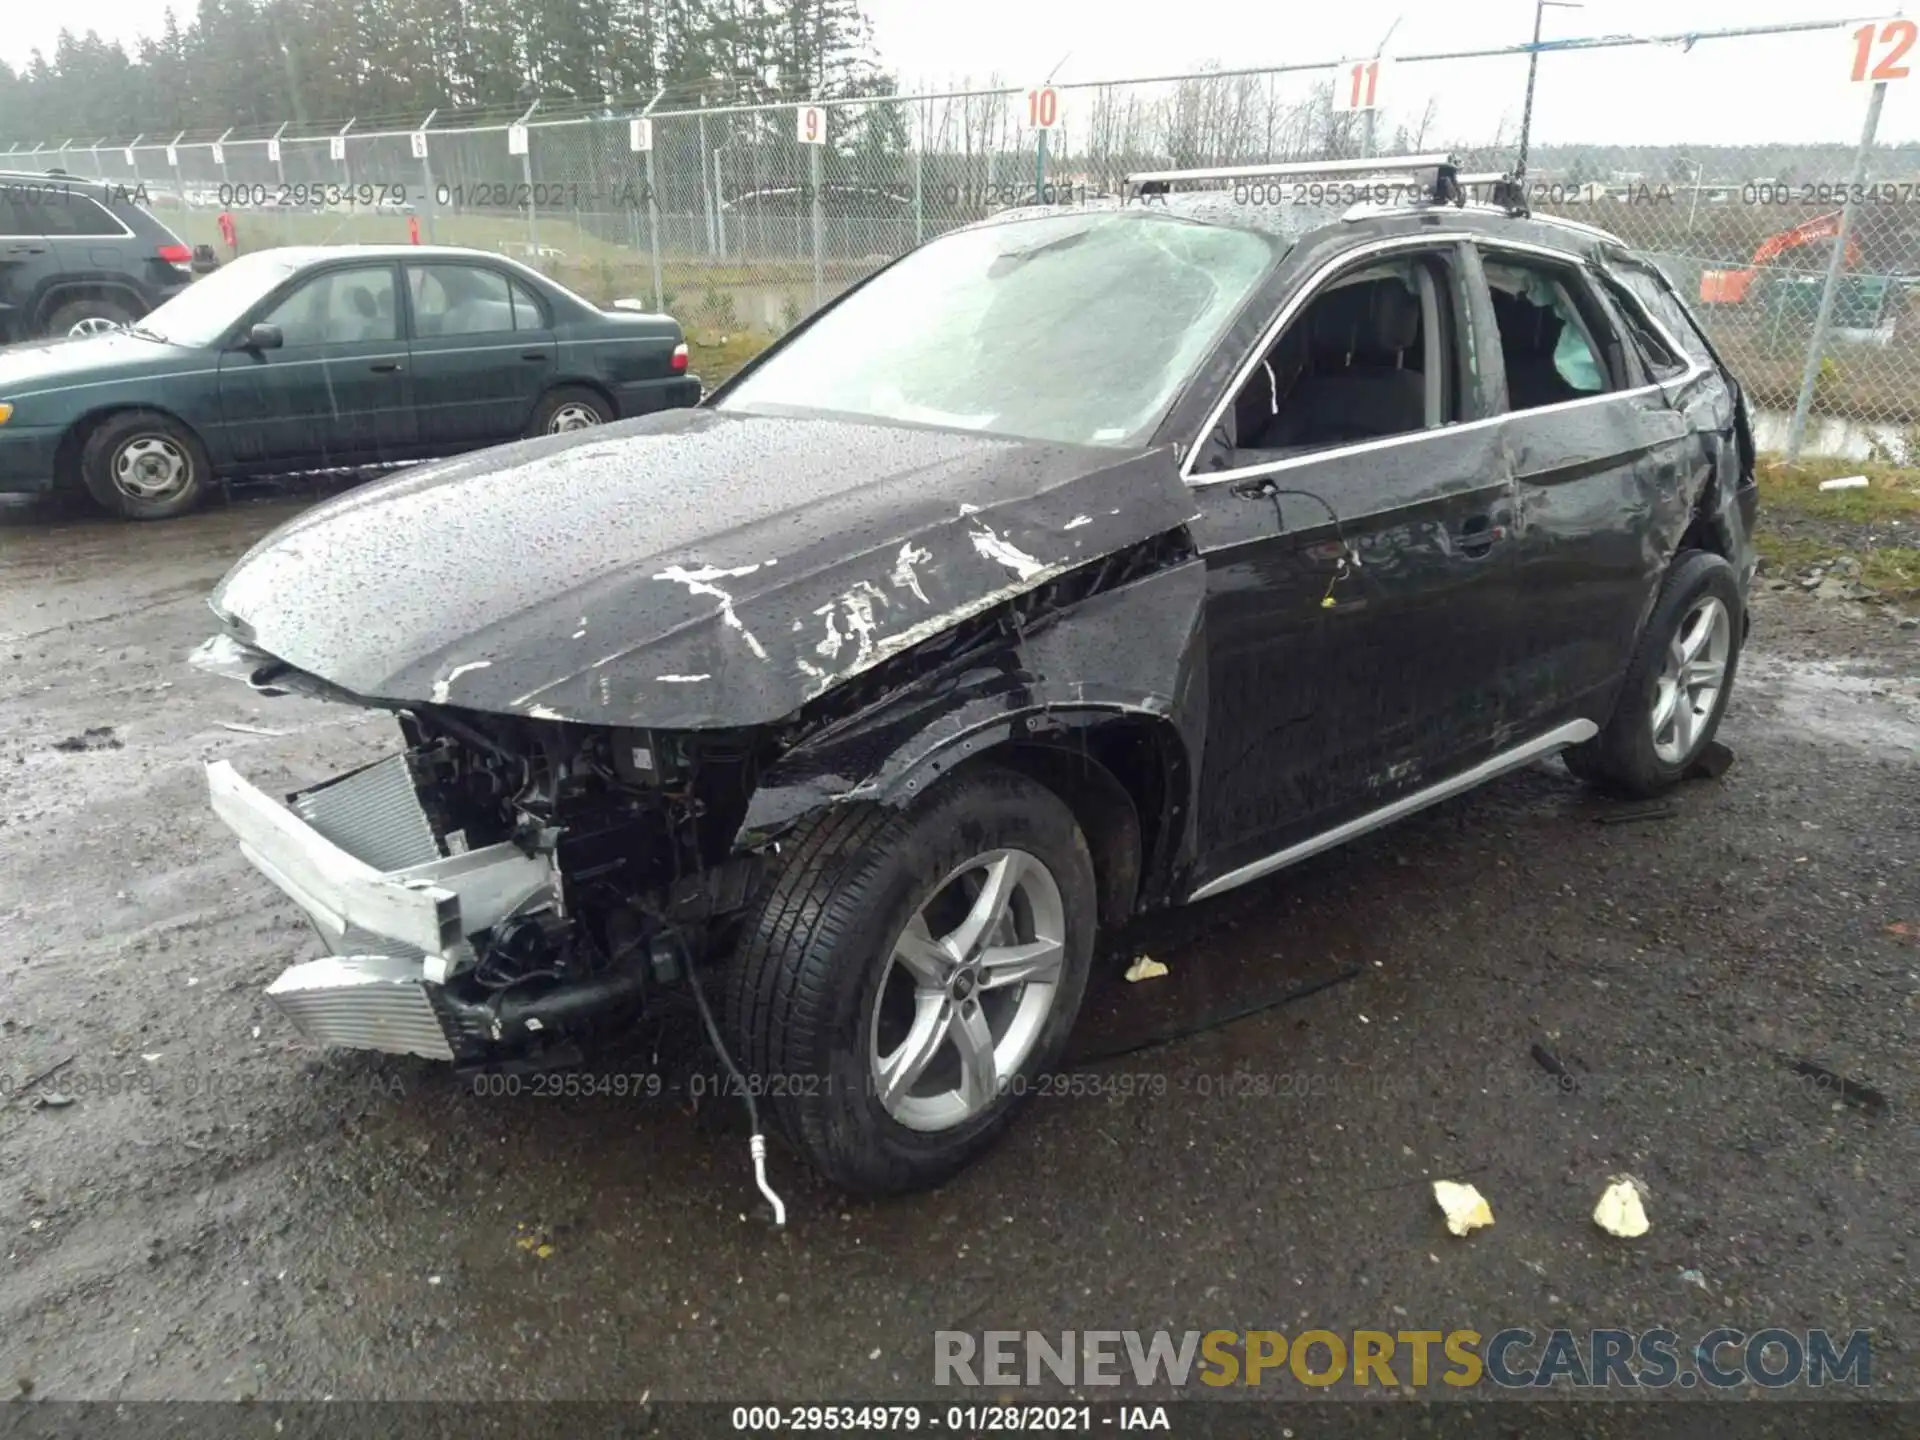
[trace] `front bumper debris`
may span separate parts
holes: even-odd
[[[472,960],[470,940],[517,913],[551,903],[557,893],[550,861],[506,842],[450,855],[421,810],[404,757],[395,756],[291,797],[291,810],[250,784],[225,760],[206,767],[213,809],[238,837],[244,855],[309,915],[333,955],[287,969],[266,992],[302,1033],[322,1044],[455,1059],[455,1046],[435,1002],[437,988]]]

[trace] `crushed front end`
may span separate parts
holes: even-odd
[[[289,967],[267,994],[303,1034],[322,1044],[419,1055],[470,1067],[542,1067],[578,1063],[587,1037],[630,1023],[724,941],[726,922],[744,905],[758,861],[727,851],[742,816],[757,756],[753,734],[684,736],[420,707],[398,713],[405,750],[277,802],[221,760],[207,767],[213,807],[238,837],[247,858],[309,914],[331,954]]]

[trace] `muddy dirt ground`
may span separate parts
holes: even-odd
[[[1081,1054],[1106,1053],[1334,981],[1299,999],[1086,1068],[1109,1093],[1040,1097],[1002,1148],[941,1193],[881,1205],[845,1202],[774,1150],[791,1225],[776,1232],[752,1189],[740,1117],[669,1084],[657,1100],[487,1098],[426,1061],[314,1051],[264,1001],[262,987],[317,946],[295,908],[247,865],[205,804],[202,761],[226,756],[269,788],[290,789],[383,752],[389,720],[296,699],[267,700],[182,663],[210,627],[202,596],[244,547],[305,502],[274,498],[146,528],[17,512],[0,519],[0,1391],[45,1397],[878,1398],[930,1394],[935,1329],[1616,1327],[1870,1328],[1877,1394],[1920,1395],[1920,1128],[1920,635],[1879,612],[1760,590],[1755,634],[1723,733],[1739,757],[1724,780],[1689,784],[1664,816],[1628,820],[1549,762],[1248,889],[1122,934],[1082,1031]],[[1653,1230],[1638,1242],[1609,1239],[1588,1218],[1609,1175],[1644,1179]],[[1435,1177],[1473,1182],[1498,1220],[1468,1240],[1448,1236],[1428,1189]],[[1164,980],[1119,984],[1118,965],[1144,951],[1171,967]],[[1867,1088],[1842,1092],[1788,1068],[1798,1057]],[[1530,1053],[1538,1045],[1580,1083],[1568,1094]]]

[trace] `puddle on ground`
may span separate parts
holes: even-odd
[[[1783,728],[1804,738],[1825,743],[1838,742],[1877,752],[1910,755],[1920,750],[1920,676],[1865,673],[1859,665],[1826,660],[1791,659],[1751,652],[1742,655],[1734,705],[1745,721]]]

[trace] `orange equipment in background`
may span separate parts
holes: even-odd
[[[1768,236],[1757,248],[1748,267],[1730,270],[1707,270],[1701,274],[1700,299],[1704,304],[1738,304],[1745,301],[1761,267],[1788,250],[1838,237],[1842,212],[1835,211],[1809,219],[1796,227]],[[1850,234],[1844,261],[1848,268],[1857,267],[1861,258],[1857,242]]]

